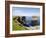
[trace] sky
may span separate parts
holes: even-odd
[[[31,8],[23,7],[13,7],[12,10],[12,15],[15,16],[40,16],[40,8],[33,8],[29,7]]]

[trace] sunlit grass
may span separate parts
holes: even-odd
[[[13,19],[12,26],[13,30],[12,28],[13,31],[18,30],[29,30],[26,28],[21,24],[15,23],[15,21]]]

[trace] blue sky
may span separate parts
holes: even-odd
[[[32,8],[20,7],[14,7],[13,6],[12,11],[13,16],[40,16],[40,8]]]

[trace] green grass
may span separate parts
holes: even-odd
[[[21,24],[17,23],[13,20],[12,21],[12,29],[13,31],[22,30],[29,30],[26,28]]]

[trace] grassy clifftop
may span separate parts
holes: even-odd
[[[26,28],[15,19],[16,20],[12,20],[12,29],[13,31],[18,30],[29,30]]]

